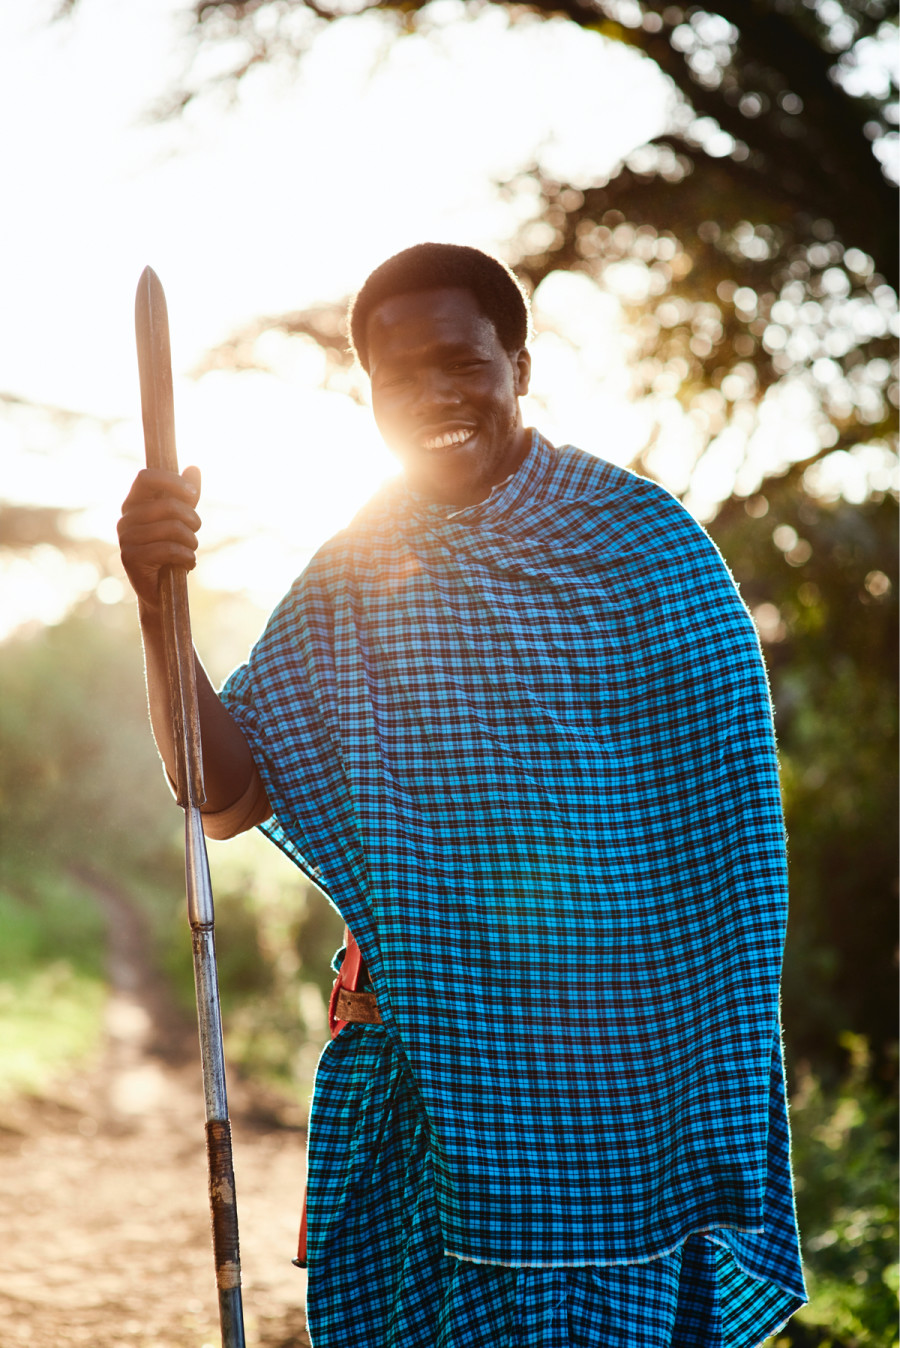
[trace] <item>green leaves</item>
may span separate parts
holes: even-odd
[[[837,1088],[827,1089],[806,1065],[799,1071],[792,1103],[793,1155],[799,1218],[811,1303],[797,1318],[799,1324],[820,1329],[813,1342],[850,1345],[854,1348],[882,1348],[897,1341],[897,1294],[898,1274],[896,1236],[898,1222],[895,1106],[872,1085],[871,1058],[865,1038],[847,1033],[840,1037],[848,1061],[846,1071]],[[779,1343],[794,1343],[790,1329]]]

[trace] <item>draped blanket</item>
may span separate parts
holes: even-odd
[[[459,1258],[514,1265],[559,1266],[647,1260],[703,1230],[738,1254],[744,1266],[801,1290],[791,1205],[778,1018],[778,987],[786,911],[785,845],[768,690],[755,629],[717,550],[695,520],[661,487],[573,448],[555,449],[535,433],[524,464],[484,502],[458,511],[421,500],[398,481],[387,486],[312,561],[275,612],[248,661],[231,675],[221,695],[249,740],[275,814],[263,828],[329,895],[361,944],[389,1036],[409,1064],[427,1117],[445,1250]]]

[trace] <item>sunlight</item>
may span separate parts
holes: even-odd
[[[262,607],[275,601],[313,553],[396,471],[366,408],[322,387],[324,358],[315,345],[270,330],[257,337],[252,355],[262,369],[189,375],[212,349],[256,319],[347,294],[389,253],[427,237],[473,243],[498,252],[533,208],[535,183],[525,174],[505,196],[493,184],[538,155],[548,171],[574,183],[592,181],[664,128],[673,93],[656,68],[625,44],[562,22],[510,21],[500,7],[487,7],[465,24],[455,3],[435,10],[435,32],[382,47],[377,24],[336,25],[317,39],[299,73],[259,66],[247,77],[232,108],[200,100],[181,124],[153,125],[144,116],[175,67],[173,40],[180,0],[144,5],[126,15],[114,0],[95,0],[77,21],[57,27],[4,15],[8,41],[0,51],[0,106],[20,132],[5,150],[8,178],[20,184],[29,208],[4,220],[7,253],[19,262],[5,277],[0,353],[6,387],[23,397],[91,414],[66,425],[27,410],[0,415],[5,497],[15,502],[75,507],[74,530],[113,542],[120,503],[144,457],[131,309],[137,277],[148,262],[163,281],[169,306],[180,462],[202,468],[204,532],[198,579],[215,588],[243,589]],[[649,395],[635,401],[634,342],[624,313],[677,264],[674,240],[621,225],[611,232],[624,257],[606,271],[606,291],[577,274],[550,274],[535,294],[534,375],[523,415],[556,443],[573,443],[623,465],[645,450],[647,468],[678,493],[686,491],[705,432],[713,435],[685,503],[702,519],[712,516],[738,470],[738,490],[750,492],[774,460],[796,461],[835,431],[813,420],[808,392],[790,382],[763,403],[755,428],[741,408],[750,398],[737,367],[721,381],[732,426],[721,436],[722,408],[681,408],[675,369],[661,369]],[[844,273],[834,268],[817,312],[796,313],[790,286],[774,308],[764,339],[779,362],[805,360],[824,306],[843,317],[848,342],[860,338],[860,325],[892,321],[892,296],[867,306],[846,295]],[[39,559],[6,575],[19,591],[6,632],[28,612],[47,622],[85,591],[85,571],[59,579],[60,604],[49,603],[50,562]],[[837,350],[823,350],[811,369],[838,411],[885,375],[861,370],[853,390],[836,377]],[[858,495],[861,460],[840,459],[826,471],[830,491],[843,463],[850,495]],[[511,118],[484,118],[485,97],[495,106],[516,109]],[[749,313],[758,297],[747,285],[732,295]],[[682,320],[674,300],[657,311],[662,324]],[[852,249],[846,263],[859,271],[871,263]]]
[[[75,21],[58,26],[4,15],[7,42],[0,48],[0,107],[19,132],[5,150],[8,178],[19,184],[29,208],[4,220],[5,248],[19,263],[5,275],[0,352],[5,387],[29,400],[80,410],[118,424],[56,424],[33,412],[0,420],[7,499],[78,508],[83,531],[113,541],[119,507],[143,455],[132,313],[135,285],[144,265],[151,264],[164,285],[170,316],[179,460],[203,468],[205,526],[199,579],[217,587],[241,587],[265,605],[277,598],[315,549],[342,525],[395,469],[365,409],[321,388],[322,356],[311,344],[263,333],[253,354],[270,372],[211,372],[195,382],[186,377],[212,348],[258,317],[346,295],[388,254],[426,237],[472,243],[499,252],[533,206],[527,178],[517,192],[502,198],[493,183],[529,161],[538,145],[549,169],[577,180],[615,162],[664,125],[671,93],[654,66],[620,43],[561,24],[516,23],[489,6],[470,23],[457,24],[458,6],[447,5],[432,41],[412,38],[383,52],[377,25],[336,25],[316,41],[298,77],[259,67],[248,76],[233,109],[198,102],[180,125],[153,125],[144,116],[175,68],[174,39],[178,0],[124,10],[112,0],[94,0]],[[557,437],[626,461],[641,441],[643,419],[628,405],[613,340],[586,335],[580,366],[543,341],[527,419]],[[46,563],[16,574],[24,605],[48,621]],[[486,93],[497,106],[516,107],[516,117],[484,120]],[[60,593],[80,595],[83,579],[74,578]],[[561,305],[577,318],[585,295]],[[459,100],[460,81],[480,96]],[[632,109],[627,119],[617,114],[625,97]]]
[[[205,521],[199,576],[215,588],[242,589],[263,606],[277,599],[319,546],[345,524],[397,467],[375,432],[370,413],[343,396],[306,385],[296,386],[273,374],[251,372],[239,376],[214,371],[187,389],[179,425],[179,455],[182,466],[194,461],[202,468],[204,484],[200,512]]]
[[[30,550],[28,557],[12,556],[7,560],[0,557],[0,640],[30,624],[53,625],[61,621],[75,604],[94,590],[100,578],[97,567],[89,562],[74,562],[68,559],[56,548],[45,545]]]

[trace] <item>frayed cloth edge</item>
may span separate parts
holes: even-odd
[[[512,1268],[552,1268],[628,1266],[649,1263],[671,1254],[693,1236],[717,1231],[730,1230],[742,1234],[762,1234],[766,1228],[762,1226],[750,1228],[729,1225],[718,1224],[693,1229],[667,1248],[641,1258],[604,1260],[594,1259],[537,1261],[491,1259],[461,1254],[444,1246],[444,1255],[463,1262]],[[747,1270],[748,1276],[758,1277]]]
[[[807,1304],[807,1298],[798,1298],[796,1294],[788,1292],[787,1295],[793,1296],[797,1304],[784,1320],[767,1330],[762,1339],[755,1341],[751,1348],[763,1348],[770,1338],[788,1326],[789,1322],[797,1311]],[[781,1284],[775,1284],[777,1287]]]

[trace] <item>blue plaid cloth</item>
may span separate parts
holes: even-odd
[[[453,513],[392,482],[313,558],[221,695],[247,736],[275,813],[263,829],[328,893],[356,936],[371,973],[388,1039],[410,1068],[426,1119],[442,1248],[452,1258],[517,1267],[569,1267],[646,1261],[678,1248],[693,1232],[710,1231],[798,1299],[803,1293],[792,1215],[774,1245],[765,1231],[766,1193],[775,1186],[790,1209],[788,1155],[770,1144],[785,1126],[778,1020],[778,986],[786,910],[785,848],[769,697],[755,629],[714,544],[663,488],[573,448],[554,449],[535,433],[525,463],[486,501]]]
[[[641,1263],[558,1269],[511,1268],[459,1260],[445,1254],[437,1208],[427,1116],[403,1055],[383,1030],[350,1025],[326,1050],[318,1074],[311,1121],[309,1160],[308,1326],[316,1348],[555,1348],[752,1348],[783,1325],[800,1300],[769,1280],[749,1272],[716,1233],[695,1234],[670,1253]],[[766,1229],[792,1238],[791,1195],[766,1194]],[[775,1145],[787,1156],[787,1130],[780,1126]]]

